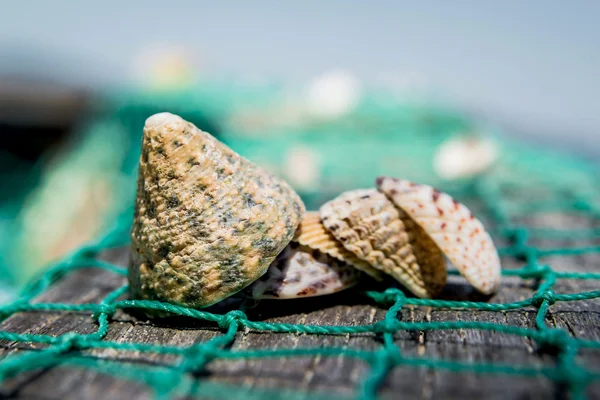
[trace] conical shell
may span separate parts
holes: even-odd
[[[283,181],[275,177],[243,158],[213,137],[173,114],[161,113],[148,118],[144,128],[132,238],[132,264],[129,271],[129,278],[134,296],[165,301],[192,307],[205,307],[237,292],[262,276],[275,258],[291,240],[304,212],[304,205],[295,192]]]
[[[379,177],[376,185],[400,208],[406,212],[430,236],[449,259],[475,288],[486,294],[492,293],[498,288],[501,274],[499,257],[493,242],[480,221],[476,219],[468,209],[448,195],[429,186],[417,184],[408,181],[385,177]]]
[[[383,194],[374,189],[360,189],[343,193],[335,199],[323,205],[320,210],[321,220],[326,229],[347,249],[359,258],[368,262],[371,266],[392,276],[419,297],[430,297],[436,295],[445,283],[446,274],[444,260],[439,249],[427,242],[420,242],[415,249],[410,238],[421,240],[423,235],[416,229],[408,231],[393,203]]]
[[[364,272],[379,281],[382,281],[382,273],[378,270],[374,268],[367,262],[360,259],[351,252],[347,250],[324,226],[321,222],[319,212],[306,212],[297,230],[293,241],[297,242],[302,245],[322,252],[338,260],[343,261]]]
[[[292,242],[284,250],[271,265],[265,275],[248,287],[251,297],[258,299],[287,299],[318,296],[335,293],[353,286],[358,283],[361,273],[353,267],[343,262],[318,251]]]

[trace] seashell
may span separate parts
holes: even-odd
[[[344,262],[366,273],[378,281],[382,280],[382,273],[378,270],[374,268],[367,262],[360,259],[351,252],[347,250],[324,226],[321,221],[319,213],[313,211],[305,214],[297,230],[293,241],[297,242],[302,245],[319,251],[326,254],[331,257]]]
[[[498,146],[495,141],[490,138],[472,134],[453,137],[443,142],[438,148],[434,156],[433,165],[435,171],[437,175],[444,179],[453,179],[468,178],[482,173],[491,168],[498,158],[499,154]]]
[[[144,127],[132,237],[132,263],[129,269],[129,278],[134,296],[165,301],[192,307],[206,307],[241,290],[262,276],[275,258],[291,240],[304,212],[304,205],[296,193],[284,182],[243,158],[213,137],[173,114],[161,113],[147,119]]]
[[[424,235],[412,226],[409,234],[399,212],[390,200],[383,194],[374,189],[360,189],[343,193],[335,199],[323,205],[320,210],[321,220],[326,229],[348,250],[362,260],[367,261],[371,266],[392,276],[419,297],[430,297],[438,293],[444,285],[446,276],[445,262],[439,249],[429,243],[419,244],[416,251],[410,239],[421,239]]]
[[[440,293],[446,285],[447,277],[446,262],[442,253],[431,237],[402,210],[398,210],[400,218],[404,224],[409,240],[413,252],[420,269],[426,290],[428,294],[427,297],[432,297]]]
[[[361,274],[358,270],[343,262],[311,248],[292,242],[278,256],[268,269],[266,274],[246,289],[253,299],[287,299],[318,296],[335,293],[353,286],[358,283]]]
[[[456,201],[452,197],[429,186],[416,184],[409,181],[386,177],[379,177],[376,183],[381,192],[385,193],[394,203],[398,207],[406,212],[433,240],[441,250],[475,288],[487,295],[497,290],[500,280],[500,263],[498,254],[492,240],[480,221],[475,218],[467,207]]]

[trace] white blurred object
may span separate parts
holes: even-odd
[[[358,79],[348,72],[341,70],[333,70],[322,75],[313,80],[309,86],[306,99],[307,103],[308,111],[315,116],[327,118],[336,118],[351,112],[357,105],[360,99],[361,91],[360,85]]]
[[[182,89],[195,83],[198,75],[202,68],[202,61],[198,56],[197,52],[183,46],[163,43],[155,43],[144,48],[134,59],[134,70],[135,76],[141,83],[154,89]]]
[[[440,144],[434,156],[433,165],[435,171],[437,175],[444,179],[454,179],[467,178],[482,173],[493,165],[499,157],[499,149],[497,144],[493,139],[476,135],[462,135],[453,137]]]
[[[284,172],[285,176],[295,188],[302,189],[315,189],[319,183],[320,179],[320,157],[316,152],[308,147],[302,146],[293,146],[287,153],[285,159]]]

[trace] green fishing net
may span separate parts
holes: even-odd
[[[112,147],[114,164],[110,164],[121,176],[112,187],[119,200],[102,236],[48,267],[38,278],[30,282],[13,301],[0,307],[3,321],[19,314],[37,312],[82,313],[96,324],[94,333],[79,333],[76,326],[61,334],[30,333],[0,330],[0,339],[8,343],[29,343],[37,350],[16,352],[0,360],[0,381],[34,370],[62,365],[90,369],[146,385],[158,399],[197,394],[209,398],[344,398],[340,393],[304,392],[283,388],[247,388],[215,382],[200,373],[216,360],[242,360],[310,357],[356,359],[369,365],[368,373],[359,378],[351,398],[376,399],[383,383],[396,367],[408,367],[469,373],[540,377],[564,386],[573,398],[585,398],[588,386],[600,380],[600,370],[579,360],[581,352],[600,351],[599,337],[583,337],[550,324],[547,317],[552,308],[564,302],[593,302],[600,297],[600,290],[593,290],[600,278],[597,261],[583,270],[577,268],[582,256],[600,254],[600,186],[596,165],[548,150],[498,137],[502,156],[493,170],[475,178],[450,183],[436,177],[430,163],[437,145],[454,134],[485,128],[488,135],[495,133],[454,112],[428,105],[417,105],[376,94],[369,95],[354,112],[343,118],[297,122],[262,120],[280,100],[277,90],[245,91],[206,87],[201,90],[179,93],[120,95],[107,102],[108,106],[84,129],[98,136],[108,135],[119,144]],[[366,291],[362,293],[372,306],[386,310],[385,317],[367,324],[321,325],[254,320],[245,306],[223,313],[190,309],[160,302],[129,299],[127,286],[118,287],[98,303],[48,303],[35,300],[79,269],[96,268],[118,276],[126,276],[126,266],[109,263],[99,256],[107,249],[127,245],[132,217],[131,207],[143,120],[153,113],[167,110],[177,114],[214,134],[244,156],[286,177],[286,164],[291,151],[310,151],[309,162],[319,165],[310,182],[298,188],[310,209],[344,190],[372,186],[377,175],[393,175],[436,186],[468,205],[489,229],[503,259],[503,281],[516,280],[535,289],[534,294],[515,302],[469,301],[462,299],[417,299],[396,288]],[[435,358],[405,354],[394,341],[398,332],[425,332],[452,330],[488,331],[528,338],[542,349],[550,349],[556,360],[552,365],[522,365],[500,362]],[[213,339],[185,346],[107,339],[111,319],[118,310],[152,311],[204,321],[220,330]],[[230,345],[248,331],[278,334],[333,335],[373,335],[381,340],[375,349],[354,348],[350,345],[282,348],[240,349]],[[532,310],[535,322],[529,328],[500,322],[440,320],[413,322],[402,319],[402,310],[417,308],[440,310],[477,310],[502,314],[514,310]],[[110,349],[117,353],[130,351],[177,356],[177,363],[149,365],[106,360],[92,355],[91,349]],[[563,293],[559,281],[591,282],[591,289]],[[579,221],[575,228],[559,220],[564,215]],[[254,119],[244,114],[251,102]],[[545,226],[543,222],[555,218],[558,222]],[[257,128],[243,130],[244,124]]]

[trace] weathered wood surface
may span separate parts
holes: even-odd
[[[344,357],[317,357],[241,360],[212,360],[206,367],[206,372],[200,379],[249,387],[269,387],[331,392],[352,396],[360,382],[370,373],[367,363]],[[384,398],[444,399],[471,398],[505,399],[510,398],[540,399],[566,397],[565,389],[542,377],[531,378],[502,375],[477,375],[403,366],[394,368],[385,381],[380,392]],[[400,332],[394,338],[404,355],[462,361],[493,362],[525,366],[555,365],[555,355],[542,351],[530,339],[494,332],[467,330]],[[5,382],[0,389],[0,394],[6,398],[37,399],[85,399],[89,398],[144,399],[151,394],[146,386],[90,370],[62,366],[22,374]],[[319,298],[288,301],[265,301],[249,312],[250,319],[278,322],[345,325],[366,324],[382,319],[386,310],[351,292]],[[208,340],[223,333],[215,325],[188,319],[152,321],[119,310],[111,321],[107,340],[167,344],[185,346]],[[246,349],[344,346],[357,349],[375,349],[382,345],[380,338],[372,334],[327,336],[248,332],[238,332],[232,349]],[[68,275],[39,297],[38,302],[97,303],[111,291],[126,282],[123,277],[95,269],[85,269]],[[69,332],[92,333],[97,327],[88,313],[35,313],[18,313],[7,319],[0,328],[7,331],[58,335]],[[406,307],[399,317],[405,321],[488,321],[522,327],[534,327],[535,309],[495,312],[445,310],[422,307]],[[566,329],[576,337],[600,340],[600,300],[558,303],[551,307],[547,320],[548,325]],[[86,352],[94,357],[131,362],[143,365],[173,365],[178,357],[101,349]],[[542,260],[558,270],[583,271],[600,271],[600,253],[573,257],[555,256]],[[489,301],[505,303],[529,298],[535,290],[535,282],[504,277],[502,290]],[[458,278],[452,278],[442,297],[450,299],[483,300]],[[558,294],[598,289],[597,282],[560,280],[554,288]],[[0,349],[2,357],[15,352],[34,351],[43,345],[2,341]],[[600,351],[583,351],[577,359],[588,368],[600,369]],[[103,258],[122,265],[127,264],[127,248],[105,252]],[[565,228],[565,219],[540,216],[523,222],[531,226],[554,221],[558,228]],[[536,246],[547,247],[599,244],[555,240],[534,242]],[[503,268],[519,268],[523,261],[504,256]],[[569,227],[588,227],[590,222],[567,217]],[[587,388],[589,398],[600,397],[600,384],[596,383]]]

